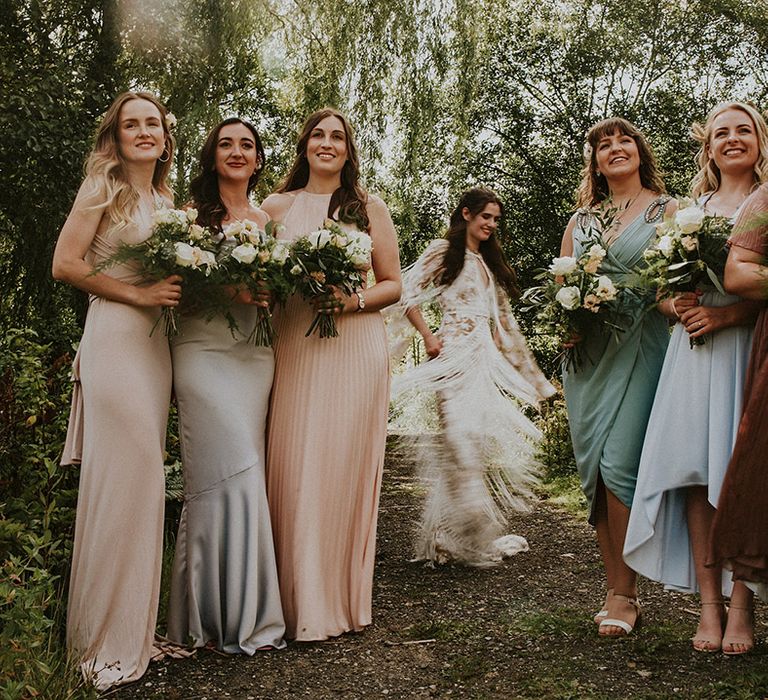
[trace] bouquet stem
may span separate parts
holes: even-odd
[[[268,308],[258,307],[256,323],[247,341],[258,347],[271,347],[273,344],[275,333],[270,310]]]
[[[333,338],[338,337],[338,333],[334,316],[330,314],[318,313],[313,320],[309,328],[305,334],[305,337],[309,337],[314,331],[319,331],[319,338]]]

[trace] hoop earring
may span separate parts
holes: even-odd
[[[170,159],[171,154],[169,149],[166,148],[168,147],[164,147],[163,154],[166,158],[160,157],[157,159],[159,162],[164,163],[168,162]]]

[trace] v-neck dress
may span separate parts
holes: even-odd
[[[437,334],[444,343],[438,357],[408,368],[393,379],[393,396],[390,427],[411,448],[420,465],[428,492],[415,544],[415,558],[434,563],[454,562],[483,567],[497,564],[502,558],[528,548],[524,538],[506,533],[506,509],[527,510],[537,470],[534,454],[539,431],[522,410],[522,404],[535,404],[556,392],[539,371],[510,311],[509,301],[480,255],[467,250],[461,271],[450,285],[433,284],[442,269],[448,240],[433,241],[415,264],[404,272],[400,312],[432,302],[438,304],[443,317]],[[500,348],[493,340],[496,331]]]
[[[669,337],[667,321],[656,309],[647,310],[647,304],[639,299],[632,312],[632,324],[615,339],[607,334],[597,333],[580,341],[588,359],[577,369],[566,369],[562,375],[573,447],[581,484],[589,504],[590,522],[594,523],[595,495],[599,478],[606,488],[628,507],[632,505],[639,462],[647,424]],[[656,222],[661,218],[667,200],[661,197],[652,211],[653,217],[642,214],[629,224],[609,247],[600,268],[614,283],[624,283],[636,268],[644,264],[643,254],[654,239]],[[587,214],[583,214],[573,232],[574,256],[579,256],[587,243]]]

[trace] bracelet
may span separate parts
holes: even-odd
[[[675,298],[673,297],[670,299],[672,312],[674,313],[676,319],[680,320],[680,315],[676,308],[675,302]]]
[[[365,299],[362,293],[362,289],[355,292],[357,299],[357,307],[356,312],[360,312],[364,310],[365,306]]]

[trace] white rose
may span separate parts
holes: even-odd
[[[357,232],[354,236],[349,236],[350,240],[349,247],[353,247],[364,252],[370,253],[372,250],[372,240],[370,236],[362,233]]]
[[[295,265],[291,268],[290,272],[292,275],[297,276],[301,274],[302,274],[302,269],[299,265]]]
[[[196,224],[191,224],[189,231],[189,236],[191,240],[200,240],[204,238],[205,230],[203,227]]]
[[[579,307],[581,299],[580,296],[580,290],[574,286],[562,287],[557,293],[555,298],[566,310],[573,310]]]
[[[206,267],[206,275],[210,274],[210,271],[218,266],[214,253],[197,248],[193,248],[196,259],[196,267]]]
[[[556,276],[561,276],[569,274],[575,271],[577,266],[577,262],[576,258],[569,256],[554,258],[549,268],[549,272]]]
[[[671,235],[664,235],[656,242],[656,247],[665,257],[670,258],[672,254],[674,247],[674,241]]]
[[[181,242],[176,242],[174,245],[176,256],[176,264],[181,267],[192,267],[195,263],[195,255],[193,247],[188,244]]]
[[[186,218],[189,223],[193,223],[197,220],[198,213],[197,209],[193,208],[189,208],[191,209],[186,210]]]
[[[286,260],[288,256],[289,252],[289,246],[279,241],[274,247],[271,254],[272,260],[282,265]]]
[[[355,251],[350,254],[350,259],[354,266],[358,268],[364,268],[370,266],[370,260],[369,256],[366,252],[360,251]]]
[[[170,223],[174,221],[174,217],[170,209],[165,208],[161,208],[154,211],[152,216],[154,225],[157,225]]]
[[[331,243],[336,247],[342,249],[346,248],[349,242],[347,237],[341,234],[337,234],[332,237]]]
[[[608,301],[613,300],[617,294],[617,290],[612,281],[609,277],[603,275],[598,277],[597,285],[594,291],[594,294],[601,299]]]
[[[230,239],[234,239],[238,238],[243,231],[243,222],[236,221],[228,225],[223,231],[226,238]]]
[[[598,258],[602,259],[606,256],[606,251],[603,247],[598,244],[594,244],[589,248],[588,254],[590,258]]]
[[[270,259],[270,252],[267,250],[263,249],[259,251],[258,256],[257,256],[260,262],[265,263]]]
[[[688,234],[695,232],[701,227],[705,214],[701,208],[695,206],[691,206],[677,211],[675,215],[675,222],[682,232]]]
[[[248,243],[239,245],[232,250],[231,256],[239,262],[243,264],[250,264],[256,259],[257,252],[254,246]]]

